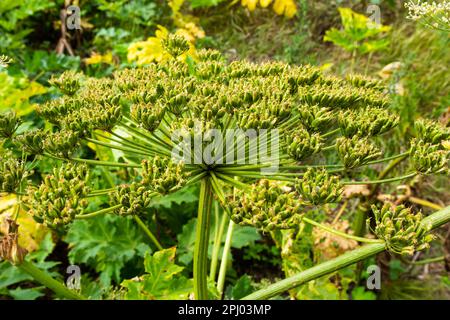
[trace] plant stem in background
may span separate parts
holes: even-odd
[[[231,246],[233,230],[235,225],[233,221],[230,220],[227,232],[227,234],[222,257],[219,273],[217,285],[217,288],[219,292],[219,295],[222,296],[223,292],[226,274],[228,261],[228,257]]]
[[[209,233],[210,231],[210,219],[212,203],[212,196],[211,183],[208,178],[201,179],[201,184],[199,198],[197,222],[196,239],[194,250],[194,264],[193,268],[194,282],[194,294],[196,300],[204,300],[208,299],[207,277]]]
[[[443,207],[439,205],[426,200],[415,197],[408,197],[408,201],[412,202],[413,203],[418,204],[422,206],[428,207],[435,210],[439,210],[443,209]]]
[[[157,248],[158,250],[162,250],[164,249],[157,239],[145,224],[137,215],[133,215],[134,220],[135,220],[140,227],[144,232],[150,239]]]
[[[66,299],[73,300],[85,300],[86,298],[79,294],[69,289],[62,283],[54,279],[49,275],[45,272],[38,268],[32,263],[25,260],[21,264],[17,265],[17,267],[28,274],[33,277],[33,279],[55,292],[58,295]]]
[[[210,270],[210,279],[215,281],[216,275],[218,261],[218,258],[222,241],[222,239],[225,227],[228,220],[228,216],[226,212],[222,212],[222,217],[219,226],[219,220],[218,222],[219,214],[219,206],[218,202],[215,202],[215,210],[217,214],[217,217],[216,224],[218,227],[216,235],[212,254],[212,258]]]

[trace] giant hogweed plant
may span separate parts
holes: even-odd
[[[196,299],[213,298],[223,291],[234,224],[252,226],[267,234],[284,228],[299,233],[302,225],[308,224],[341,237],[353,239],[365,245],[247,296],[250,300],[267,298],[362,260],[386,249],[394,253],[407,254],[426,249],[433,238],[429,230],[450,221],[449,207],[426,218],[408,207],[373,206],[374,219],[368,223],[376,238],[351,235],[315,221],[309,214],[312,208],[340,201],[344,186],[363,184],[383,184],[410,179],[418,175],[448,174],[448,153],[442,143],[450,138],[449,129],[429,120],[416,121],[417,135],[411,141],[407,152],[386,157],[377,144],[377,139],[389,139],[389,132],[399,123],[399,117],[389,109],[389,100],[381,83],[359,76],[350,76],[343,79],[325,75],[311,66],[291,66],[277,62],[254,64],[244,61],[226,63],[217,51],[199,51],[195,62],[185,63],[176,58],[189,49],[187,44],[175,36],[163,44],[175,59],[141,68],[118,70],[110,78],[92,79],[69,71],[51,81],[63,95],[38,107],[38,113],[47,121],[49,129],[16,133],[21,121],[13,112],[0,115],[0,131],[4,148],[0,157],[0,192],[17,194],[24,208],[40,223],[62,231],[75,220],[110,214],[133,217],[160,251],[162,246],[141,218],[153,200],[194,184],[200,184],[193,271],[193,292]],[[11,232],[4,236],[0,246],[1,257],[10,261],[62,296],[69,298],[83,298],[23,259],[26,253],[17,244],[18,227],[11,216]],[[409,170],[402,175],[378,180],[368,180],[361,172],[362,167],[395,162],[409,158]],[[219,241],[215,241],[209,271],[208,250],[213,201],[222,205],[225,223],[214,232],[227,235],[219,267]],[[90,172],[96,165],[113,174],[127,169],[129,182],[108,189],[94,189]],[[27,180],[38,158],[53,158],[60,164],[37,185]],[[120,151],[122,156],[113,161],[81,157],[81,150],[88,145]],[[152,261],[160,261],[164,255],[173,260],[174,251],[163,251],[145,262],[147,273],[141,281],[150,281],[155,270]],[[98,211],[89,211],[90,200],[109,195],[109,201]],[[133,279],[122,284],[135,296],[146,288]],[[239,132],[232,139],[231,151],[224,146],[227,132]],[[269,158],[260,151],[274,145]],[[268,134],[262,140],[261,132]],[[331,165],[332,159],[340,159]]]

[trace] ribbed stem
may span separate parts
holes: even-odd
[[[234,227],[234,222],[230,220],[228,228],[227,233],[226,239],[223,251],[222,257],[217,284],[217,288],[220,295],[221,297],[223,293],[226,274],[228,261],[228,257],[231,246]]]
[[[210,272],[210,279],[214,281],[216,277],[219,253],[222,242],[222,239],[225,227],[228,220],[228,216],[226,212],[222,212],[222,216],[220,220],[220,225],[219,222],[219,205],[216,201],[215,205],[216,217],[216,225],[218,226],[215,238],[215,240],[212,254]]]
[[[154,244],[157,248],[158,250],[162,250],[164,249],[160,243],[150,230],[144,223],[137,215],[133,215],[134,220],[138,223],[139,226],[150,239]]]
[[[267,299],[299,286],[308,282],[339,270],[353,264],[366,259],[385,250],[385,243],[377,243],[363,246],[357,249],[348,252],[338,257],[320,264],[269,286],[268,287],[255,292],[243,298],[243,300],[256,300]],[[450,221],[450,205],[442,210],[436,212],[422,220],[422,224],[425,225],[431,224],[432,228],[434,229],[439,227]]]
[[[62,283],[54,279],[49,275],[45,272],[38,268],[32,263],[24,260],[21,264],[17,265],[17,267],[28,274],[33,277],[33,279],[55,292],[58,295],[66,299],[73,300],[85,300],[86,298],[79,294],[69,289]]]
[[[208,178],[201,179],[201,184],[199,198],[197,222],[196,239],[194,250],[194,264],[193,268],[194,282],[194,295],[196,300],[204,300],[208,299],[207,277],[208,275],[207,271],[208,263],[208,250],[210,227],[210,218],[212,202],[212,195],[211,184]]]

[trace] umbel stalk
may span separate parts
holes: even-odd
[[[289,290],[321,277],[329,274],[358,262],[364,260],[385,250],[385,243],[376,243],[374,244],[365,245],[357,249],[348,252],[338,257],[320,264],[269,286],[268,287],[255,292],[243,298],[243,300],[261,300],[268,299]],[[450,221],[450,206],[447,207],[425,218],[422,222],[423,226],[431,224],[433,230],[434,229]]]
[[[193,271],[194,277],[194,294],[196,300],[204,300],[208,299],[207,277],[208,277],[208,250],[210,227],[210,221],[212,202],[212,190],[209,178],[203,178],[201,182],[199,198],[197,223],[196,234],[196,239],[194,251],[194,267]]]

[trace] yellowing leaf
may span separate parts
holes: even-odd
[[[109,52],[103,55],[95,52],[93,52],[89,58],[84,59],[84,62],[88,65],[104,63],[107,64],[113,64],[113,57],[111,52]]]
[[[273,7],[274,12],[279,15],[283,15],[289,18],[294,17],[297,12],[297,7],[294,0],[274,0]],[[246,8],[250,11],[254,11],[258,4],[263,8],[267,8],[272,2],[272,0],[241,0],[241,5]]]
[[[19,245],[25,249],[29,252],[36,251],[39,247],[39,245],[49,231],[47,228],[42,225],[37,223],[31,216],[27,214],[24,210],[20,209],[19,214],[17,221],[19,228]],[[4,232],[4,221],[7,216],[14,218],[14,214],[17,206],[17,200],[16,196],[12,195],[7,195],[9,196],[0,197],[0,231]]]

